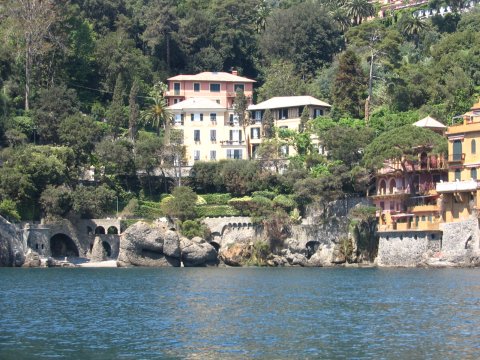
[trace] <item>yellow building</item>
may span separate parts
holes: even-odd
[[[477,172],[480,165],[480,101],[473,105],[470,112],[464,114],[462,123],[448,127],[446,134],[448,141],[449,152],[448,161],[448,182],[444,182],[438,183],[436,188],[438,193],[442,194],[442,216],[444,222],[455,222],[465,220],[471,216],[480,206],[480,198],[478,194],[479,189]]]

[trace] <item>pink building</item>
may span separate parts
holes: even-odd
[[[221,105],[227,109],[232,109],[235,96],[238,89],[243,90],[245,96],[249,99],[250,103],[253,95],[253,84],[255,81],[245,77],[238,76],[237,70],[231,73],[221,72],[204,72],[194,75],[178,75],[167,79],[169,89],[166,95],[168,101],[168,105],[171,106],[179,102],[192,98],[202,98],[211,100]]]

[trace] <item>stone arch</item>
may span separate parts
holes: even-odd
[[[102,241],[102,246],[106,253],[107,257],[111,257],[112,253],[112,249],[110,245],[107,241]]]
[[[307,257],[308,259],[317,251],[320,245],[320,242],[315,240],[311,240],[313,241],[309,241],[306,243]]]
[[[218,254],[220,248],[220,244],[216,243],[218,242],[212,241],[211,240],[210,245],[212,245],[214,247]]]
[[[234,228],[238,227],[237,226],[237,223],[233,223],[232,226]]]
[[[95,229],[95,234],[106,234],[105,228],[102,226],[97,226]]]
[[[50,248],[52,257],[79,257],[79,251],[77,246],[73,240],[69,236],[62,233],[58,233],[51,237],[50,242]]]
[[[387,193],[386,192],[386,183],[385,179],[381,179],[379,183],[379,193],[378,193],[379,195]]]
[[[118,231],[117,227],[113,226],[110,226],[107,230],[107,234],[113,234],[118,235]]]

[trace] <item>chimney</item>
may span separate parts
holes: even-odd
[[[237,76],[238,75],[238,71],[237,70],[233,70],[233,68],[231,72],[233,76],[234,75]]]

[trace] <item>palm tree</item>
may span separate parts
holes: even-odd
[[[400,25],[401,31],[405,36],[413,38],[415,43],[415,47],[418,48],[419,38],[419,34],[423,31],[428,28],[428,25],[418,17],[409,16],[401,19]]]
[[[346,14],[351,20],[354,25],[358,25],[362,23],[363,20],[367,18],[375,15],[375,9],[373,5],[367,0],[347,0],[343,5],[344,11],[345,9]]]
[[[259,34],[265,30],[268,16],[270,15],[271,9],[270,5],[268,4],[266,0],[262,0],[255,8],[256,13],[255,22],[256,30]]]
[[[173,117],[171,111],[167,107],[168,105],[164,95],[167,89],[167,85],[161,82],[158,82],[149,93],[149,98],[153,104],[148,108],[141,113],[141,118],[144,123],[150,124],[157,129],[158,134],[160,134],[160,129],[162,126],[165,131],[165,141],[168,145],[170,125]]]

